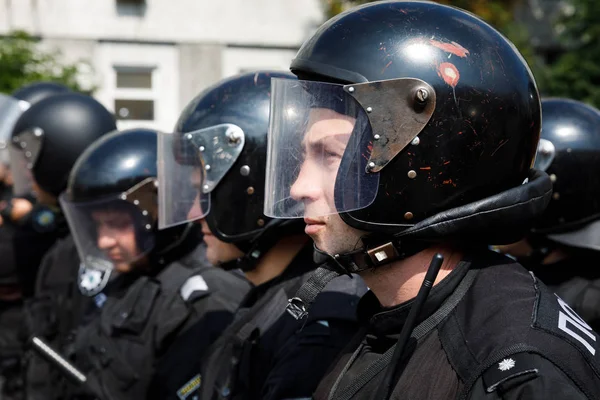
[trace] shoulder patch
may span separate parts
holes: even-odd
[[[209,291],[209,287],[203,277],[199,275],[194,275],[186,280],[182,286],[180,290],[180,294],[184,301],[188,301],[192,296],[196,292],[200,292],[205,295]]]
[[[533,378],[537,376],[538,372],[534,356],[530,353],[525,352],[508,356],[495,363],[484,372],[482,378],[488,393],[494,392],[499,385],[514,378],[529,375]]]
[[[201,384],[201,375],[199,374],[194,376],[191,380],[187,382],[177,391],[177,395],[180,400],[185,400],[191,395],[195,393],[199,388]]]
[[[555,294],[547,290],[540,290],[537,310],[534,320],[534,327],[550,332],[557,336],[562,338],[576,347],[579,348],[581,353],[589,360],[594,360],[597,353],[597,335],[592,329],[568,304]]]

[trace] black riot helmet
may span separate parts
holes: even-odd
[[[531,169],[539,138],[541,118],[539,94],[531,71],[515,47],[496,30],[472,14],[459,9],[430,2],[404,1],[378,1],[349,10],[327,21],[300,49],[290,67],[300,81],[282,81],[273,79],[265,212],[270,216],[284,218],[310,218],[339,213],[345,224],[372,234],[363,238],[364,248],[345,264],[346,270],[357,271],[380,265],[416,253],[435,241],[507,241],[523,234],[532,218],[543,210],[550,195],[551,185],[547,176]]]
[[[270,101],[270,82],[272,77],[283,79],[295,79],[292,74],[280,72],[258,72],[238,75],[224,80],[205,90],[192,100],[182,113],[176,125],[175,133],[159,135],[159,169],[161,208],[159,215],[162,228],[183,222],[205,218],[212,233],[220,240],[234,244],[247,255],[235,263],[222,266],[226,268],[237,267],[247,270],[254,268],[257,260],[284,235],[303,231],[302,224],[268,218],[263,214],[265,165]]]
[[[71,91],[69,88],[59,83],[51,82],[42,81],[36,82],[24,86],[11,93],[11,96],[21,101],[26,102],[30,106],[48,97],[69,92]]]
[[[552,240],[566,245],[600,250],[600,180],[598,174],[600,170],[600,111],[581,102],[562,98],[550,98],[542,100],[542,131],[535,164],[537,168],[548,173],[553,183],[553,195],[548,207],[533,229],[534,236],[544,236]]]
[[[61,206],[65,214],[82,260],[89,266],[106,266],[98,269],[110,271],[117,263],[134,264],[145,256],[150,258],[150,267],[155,269],[181,255],[180,251],[190,251],[198,242],[198,229],[188,225],[171,228],[159,232],[157,226],[158,204],[157,157],[157,132],[149,129],[131,129],[120,132],[116,130],[104,136],[88,147],[78,159],[70,173],[67,190],[60,196]],[[121,242],[129,237],[129,247]]]
[[[61,84],[50,82],[35,82],[22,87],[13,92],[10,96],[0,94],[0,161],[8,166],[10,161],[9,160],[8,148],[7,144],[11,136],[14,124],[22,113],[34,104],[46,98],[57,94],[69,92],[70,89]]]
[[[13,129],[11,141],[11,167],[15,183],[14,190],[16,195],[29,193],[33,179],[41,189],[55,196],[59,195],[66,187],[68,175],[78,156],[93,142],[106,133],[116,129],[116,123],[112,114],[98,102],[89,96],[73,93],[65,93],[48,97],[34,104],[19,117]]]

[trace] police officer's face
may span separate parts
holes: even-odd
[[[360,244],[360,237],[365,234],[345,224],[335,210],[334,195],[334,187],[340,163],[355,123],[355,118],[340,114],[330,109],[316,108],[310,111],[309,121],[302,145],[303,151],[303,162],[297,178],[290,191],[291,197],[298,201],[302,201],[305,208],[306,233],[311,236],[318,248],[330,254],[335,254],[352,250]]]
[[[97,247],[107,255],[114,264],[117,271],[126,273],[131,271],[133,262],[139,257],[141,253],[137,245],[134,225],[132,216],[127,211],[113,210],[97,210],[92,213],[92,218],[96,222],[97,234]]]
[[[218,265],[227,262],[232,261],[244,255],[234,244],[221,241],[214,236],[209,228],[205,219],[200,219],[199,222],[202,228],[203,239],[207,247],[206,256],[210,263],[214,265]]]
[[[197,190],[197,194],[193,204],[188,213],[188,220],[195,220],[202,226],[203,239],[207,247],[206,257],[212,265],[217,265],[231,261],[243,256],[243,253],[233,244],[221,241],[213,235],[205,219],[197,219],[199,215],[204,215],[210,210],[204,210],[200,200],[202,184],[202,179],[203,175],[200,169],[195,169],[190,176],[190,181],[193,187]]]

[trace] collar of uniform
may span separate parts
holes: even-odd
[[[369,324],[368,336],[373,335],[377,337],[399,334],[406,319],[413,303],[414,299],[408,301],[396,306],[387,308],[381,306],[373,292],[369,291],[360,301],[358,308],[358,316],[361,322]],[[464,258],[450,274],[439,283],[433,287],[426,302],[425,303],[417,320],[417,324],[424,320],[437,310],[448,296],[455,290],[466,274],[470,267],[471,263],[470,258]]]
[[[250,307],[264,295],[271,288],[278,285],[283,282],[299,277],[309,272],[313,271],[317,267],[313,260],[313,247],[312,243],[309,243],[297,254],[283,272],[278,276],[266,282],[252,288],[241,303],[241,307]]]

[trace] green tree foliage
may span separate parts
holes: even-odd
[[[556,29],[559,33],[558,37],[567,50],[558,57],[549,67],[549,75],[545,85],[546,91],[549,95],[567,97],[586,102],[600,109],[600,0],[571,0],[570,6],[564,8],[563,16],[557,22]]]
[[[74,90],[89,93],[90,89],[84,90],[77,81],[78,66],[73,64],[66,64],[59,61],[61,55],[57,52],[49,52],[40,50],[37,46],[37,40],[27,33],[22,31],[16,31],[0,39],[0,92],[10,93],[26,84],[38,81],[50,81],[64,84]]]

